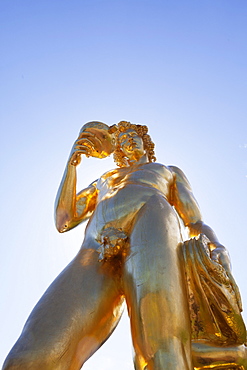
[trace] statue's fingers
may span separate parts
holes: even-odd
[[[219,253],[218,252],[214,250],[214,251],[211,252],[211,259],[215,262],[219,263]]]
[[[89,139],[91,138],[84,137],[86,138],[78,139],[76,142],[76,144],[81,145],[85,144],[86,145],[94,146],[94,142],[91,140]]]
[[[83,143],[84,144],[80,144],[76,143],[75,147],[74,145],[74,150],[78,150],[76,151],[80,150],[84,151],[82,150],[88,150],[89,148],[89,146]]]
[[[88,132],[82,131],[81,130],[78,137],[79,138],[77,139],[82,138],[90,136],[88,137],[93,137],[96,135],[94,133],[87,131]]]

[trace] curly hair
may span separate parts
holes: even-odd
[[[130,129],[134,130],[137,134],[137,135],[141,137],[143,141],[143,146],[146,154],[147,154],[149,162],[155,162],[156,160],[154,149],[155,145],[151,139],[151,137],[147,134],[148,130],[148,127],[144,125],[137,124],[133,124],[129,122],[125,121],[120,121],[117,126],[117,128],[115,132],[114,132],[116,139],[116,148],[113,155],[113,158],[116,163],[119,167],[124,167],[128,165],[128,160],[121,148],[120,145],[118,138],[120,133],[124,132]]]

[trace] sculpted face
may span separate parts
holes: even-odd
[[[129,129],[119,134],[118,139],[121,148],[123,152],[128,159],[132,161],[139,161],[139,160],[145,153],[143,142],[142,138],[132,129]]]

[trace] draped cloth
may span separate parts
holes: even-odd
[[[233,290],[234,285],[231,279],[221,265],[210,258],[209,240],[204,235],[200,235],[199,238],[194,238],[187,241],[182,244],[182,251],[183,255],[190,315],[191,322],[192,340],[199,341],[222,346],[234,345],[239,345],[246,342],[246,329],[240,312],[238,293]]]

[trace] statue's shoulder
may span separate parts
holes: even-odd
[[[185,176],[182,170],[178,167],[173,165],[170,165],[166,167],[173,173],[179,176],[183,176],[181,177]]]
[[[115,181],[118,178],[123,177],[127,170],[126,168],[114,168],[116,169],[112,169],[106,172],[102,175],[101,176],[98,181],[97,186],[99,188],[106,183],[108,183],[113,177]]]
[[[119,169],[117,168],[113,169],[112,169],[108,171],[107,171],[100,176],[99,181],[99,182],[103,182],[108,178],[114,175],[116,175],[119,171]]]
[[[183,171],[179,168],[175,166],[172,165],[168,166],[168,167],[172,173],[173,175],[174,177],[175,175],[176,181],[184,183],[188,185],[189,185],[189,182],[186,176]]]

